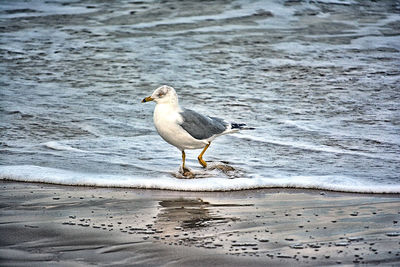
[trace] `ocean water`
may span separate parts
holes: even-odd
[[[203,191],[279,187],[308,188],[367,193],[400,193],[400,1],[313,0],[222,1],[49,1],[0,1],[0,179],[63,184]],[[201,150],[187,151],[187,165],[196,175],[195,179],[180,179],[181,152],[158,137],[152,122],[153,103],[141,104],[141,100],[162,84],[174,86],[180,98],[180,104],[208,115],[222,117],[229,121],[242,122],[257,129],[216,138],[204,156],[211,167],[203,171],[196,159]]]

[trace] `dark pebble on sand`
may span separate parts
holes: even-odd
[[[290,248],[297,249],[302,249],[305,247],[301,244],[293,244],[295,245],[291,245]]]
[[[138,228],[132,227],[128,230],[135,231],[146,231],[146,229],[142,228]]]
[[[347,246],[350,244],[347,242],[337,242],[336,241],[335,246]]]
[[[292,256],[284,255],[278,255],[277,258],[286,258],[287,259],[292,258]]]
[[[230,245],[234,247],[240,247],[238,246],[242,247],[253,246],[257,246],[257,244],[255,243],[237,243]]]
[[[385,234],[390,237],[396,237],[400,236],[400,232],[393,232]]]
[[[137,233],[139,234],[155,234],[155,232],[150,230],[148,231],[143,231]]]
[[[352,242],[358,242],[364,240],[364,238],[360,237],[349,237],[348,240]]]

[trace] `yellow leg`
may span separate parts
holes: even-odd
[[[182,150],[182,169],[184,173],[185,171],[185,162],[186,156],[184,150]]]
[[[207,163],[203,160],[202,156],[203,156],[206,150],[207,150],[211,143],[208,143],[198,157],[198,160],[201,165],[205,168],[207,167]]]

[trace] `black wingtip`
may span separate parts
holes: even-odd
[[[231,123],[231,129],[247,130],[255,130],[255,128],[251,127],[247,127],[246,124],[242,123]]]

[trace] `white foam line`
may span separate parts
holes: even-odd
[[[400,158],[396,158],[383,156],[379,155],[373,155],[368,153],[351,151],[340,149],[324,146],[317,146],[309,144],[302,143],[296,142],[284,141],[269,137],[270,138],[258,137],[246,134],[241,134],[239,135],[231,135],[241,139],[247,139],[253,141],[283,146],[287,146],[297,148],[303,150],[323,152],[329,153],[340,154],[344,154],[364,157],[369,158],[385,160],[394,161],[400,161]]]
[[[327,4],[343,5],[347,5],[347,6],[356,4],[356,2],[355,1],[351,1],[335,0],[316,0],[316,2]]]
[[[341,130],[330,131],[325,128],[323,128],[313,125],[306,125],[303,123],[297,121],[287,120],[282,120],[281,122],[288,125],[292,126],[305,131],[312,132],[316,132],[321,133],[325,135],[336,136],[350,138],[355,138],[369,140],[376,142],[383,143],[391,145],[400,145],[400,138],[398,137],[397,136],[397,140],[387,140],[383,138],[378,138],[374,136],[362,135],[357,136],[354,134],[350,134],[347,132],[339,131]]]
[[[15,166],[0,166],[0,179],[27,182],[37,182],[66,185],[83,186],[120,187],[127,188],[150,189],[159,189],[179,191],[234,191],[252,189],[275,188],[288,188],[311,189],[361,193],[400,193],[400,185],[384,185],[372,184],[359,179],[355,179],[347,177],[333,176],[311,176],[273,177],[235,178],[237,179],[217,178],[187,179],[178,179],[164,175],[156,178],[142,177],[123,175],[96,174],[90,173],[82,173],[65,170],[29,165],[19,165]]]
[[[74,152],[87,153],[88,151],[83,150],[75,148],[74,148],[68,145],[62,144],[56,141],[50,141],[43,144],[43,145],[48,148],[55,150],[64,151],[70,151]]]
[[[207,15],[192,16],[182,17],[178,17],[165,19],[152,21],[153,22],[140,23],[133,25],[132,24],[133,28],[142,28],[153,27],[159,25],[167,25],[185,23],[195,23],[200,21],[213,20],[229,19],[234,18],[239,18],[245,16],[250,16],[257,13],[257,11],[266,7],[266,11],[270,11],[276,16],[280,16],[285,17],[291,16],[294,12],[294,8],[282,6],[280,2],[276,1],[271,1],[266,5],[262,6],[262,1],[253,3],[246,1],[240,9],[229,9],[217,14]]]

